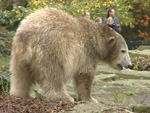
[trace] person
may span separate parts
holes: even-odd
[[[114,30],[116,30],[114,31],[121,32],[122,29],[121,29],[118,18],[115,17],[115,10],[111,8],[108,10],[107,16],[104,20],[104,24],[107,25],[107,21],[108,17],[112,17],[114,22],[114,27],[115,25]]]
[[[95,20],[95,22],[99,24],[100,26],[102,24],[102,20],[101,17],[97,17]]]
[[[90,13],[88,12],[84,12],[84,17],[90,19]]]
[[[107,25],[112,28],[115,29],[116,26],[115,26],[113,18],[111,16],[109,17],[108,17],[107,21]]]

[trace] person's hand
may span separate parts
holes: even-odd
[[[120,25],[119,24],[115,25],[118,27],[116,28],[120,28]]]
[[[109,21],[108,20],[108,25],[113,25],[113,22]]]

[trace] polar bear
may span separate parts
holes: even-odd
[[[103,61],[111,66],[116,69],[121,70],[125,67],[131,66],[131,62],[128,53],[128,48],[126,43],[123,37],[112,29],[107,26],[103,25],[99,25],[89,19],[81,17],[75,18],[64,12],[60,10],[53,8],[45,8],[31,14],[24,19],[17,30],[15,36],[13,40],[13,44],[12,48],[10,68],[11,74],[11,86],[10,93],[15,96],[24,98],[29,97],[29,93],[31,88],[34,83],[39,83],[45,95],[48,100],[59,101],[69,101],[73,102],[74,100],[67,92],[65,88],[65,84],[70,77],[74,80],[75,88],[77,92],[79,100],[94,102],[98,101],[91,96],[91,88],[95,70],[97,65],[99,61]]]

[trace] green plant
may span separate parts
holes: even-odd
[[[4,66],[0,66],[0,94],[3,92],[9,92],[10,86],[10,82],[9,78],[10,74],[8,70],[9,70],[9,65],[2,65]]]
[[[4,77],[0,75],[0,94],[4,92],[9,92],[10,86],[10,82],[4,78]]]
[[[3,31],[1,32],[0,33],[0,53],[4,55],[10,55],[12,41],[14,34],[14,32],[12,31],[10,32],[3,27],[0,27],[0,31]]]
[[[124,93],[128,96],[131,96],[135,93],[128,91],[130,92],[126,92]]]
[[[129,101],[126,94],[125,93],[121,91],[122,92],[115,91],[114,93],[113,91],[111,98],[113,102],[118,103],[124,103],[129,104]]]
[[[0,94],[3,92],[8,92],[10,88],[10,79],[9,64],[9,60],[10,60],[9,56],[4,56],[0,54]]]

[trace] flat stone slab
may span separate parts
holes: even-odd
[[[95,80],[94,78],[92,89],[92,94],[93,98],[97,99],[99,103],[89,103],[89,102],[75,106],[70,113],[110,113],[115,112],[120,110],[121,113],[121,111],[129,113],[138,112],[138,110],[141,112],[145,112],[148,113],[147,108],[149,111],[150,101],[150,72],[148,71],[136,71],[128,69],[123,69],[125,70],[120,71],[113,69],[107,65],[103,64],[100,64],[97,68],[95,75]],[[76,97],[74,92],[73,89],[72,82],[67,85],[68,90],[73,97]],[[140,105],[139,109],[138,108]]]
[[[96,70],[96,74],[103,72],[109,74],[116,74],[124,76],[125,75],[129,75],[126,77],[130,76],[129,77],[131,80],[134,75],[135,78],[133,79],[137,78],[141,78],[150,79],[150,71],[138,71],[129,69],[125,69],[124,67],[124,69],[120,71],[112,68],[106,64],[101,64],[99,65],[98,65]]]
[[[139,112],[137,111],[148,113],[147,108],[149,111],[150,101],[150,72],[148,71],[136,71],[128,69],[123,69],[125,70],[120,71],[113,69],[107,65],[103,64],[101,64],[97,67],[96,71],[95,76],[92,87],[92,92],[91,94],[93,98],[97,99],[99,103],[94,103],[86,102],[82,104],[77,105],[69,111],[67,111],[67,112],[72,113],[114,113],[112,112],[128,113]],[[73,83],[72,81],[71,81],[67,83],[67,90],[72,97],[76,99],[77,99],[77,96],[74,90]],[[66,111],[60,111],[62,112],[66,112]]]
[[[129,53],[134,54],[146,55],[150,55],[150,49],[146,49],[141,51],[139,50],[135,50],[129,51]]]

